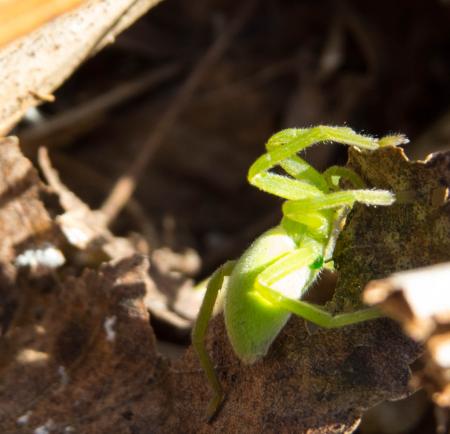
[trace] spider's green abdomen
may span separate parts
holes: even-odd
[[[226,289],[224,314],[226,327],[229,338],[235,352],[241,360],[247,363],[252,363],[265,355],[271,344],[288,320],[290,315],[287,311],[278,307],[259,296],[254,290],[256,276],[276,260],[299,248],[281,226],[276,226],[266,232],[256,239],[238,261],[231,275]],[[279,291],[286,296],[298,299],[303,293],[311,279],[317,272],[306,266],[296,270],[274,284],[272,288]]]

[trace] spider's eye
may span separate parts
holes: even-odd
[[[319,256],[309,267],[313,270],[317,270],[323,268],[324,260],[323,256]]]

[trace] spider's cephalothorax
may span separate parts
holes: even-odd
[[[404,136],[389,136],[379,140],[358,134],[349,128],[342,127],[320,126],[306,129],[286,129],[272,136],[266,144],[267,152],[257,159],[249,169],[248,179],[251,184],[264,191],[286,199],[282,206],[283,216],[281,223],[259,236],[237,261],[228,261],[211,276],[200,312],[192,334],[193,343],[214,392],[208,412],[209,418],[215,414],[223,398],[222,390],[204,343],[208,323],[212,313],[218,292],[222,288],[225,277],[229,276],[224,294],[224,314],[227,333],[231,344],[237,356],[245,363],[252,363],[264,356],[292,313],[300,316],[323,327],[339,327],[376,318],[381,314],[374,308],[333,316],[323,308],[301,300],[302,296],[307,290],[326,262],[331,260],[336,239],[346,214],[355,202],[371,205],[387,206],[395,201],[394,195],[390,191],[365,188],[363,181],[355,172],[343,167],[333,166],[321,174],[297,155],[301,150],[320,142],[335,142],[352,146],[370,151],[386,145],[398,145],[407,141]],[[341,189],[339,182],[344,179],[356,189]],[[286,174],[275,173],[272,169],[279,167]]]

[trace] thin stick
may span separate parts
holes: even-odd
[[[85,123],[100,116],[105,112],[121,104],[125,101],[148,90],[150,88],[155,87],[174,75],[180,71],[180,65],[170,64],[147,73],[130,81],[121,84],[115,88],[88,101],[29,129],[24,131],[21,135],[21,143],[29,149],[37,144],[42,145],[42,141],[46,140],[49,136],[57,134],[76,125]],[[53,148],[59,145],[57,141],[52,143]]]
[[[256,1],[248,0],[242,6],[230,24],[212,44],[179,90],[175,98],[163,115],[156,127],[152,128],[152,132],[144,142],[140,151],[124,175],[119,178],[101,209],[109,224],[115,219],[131,196],[136,188],[137,182],[142,175],[150,159],[161,145],[166,136],[181,113],[186,107],[192,96],[204,79],[206,74],[213,65],[224,53],[233,39],[248,19]]]

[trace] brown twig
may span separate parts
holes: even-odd
[[[179,90],[173,101],[162,116],[157,126],[152,131],[147,140],[145,140],[140,151],[124,175],[119,178],[101,209],[109,223],[115,219],[134,192],[138,181],[152,156],[161,145],[166,136],[181,113],[186,107],[194,93],[203,81],[207,72],[220,58],[224,53],[233,39],[248,19],[255,4],[256,0],[247,0],[240,8],[235,17],[227,28],[218,37],[209,48]]]
[[[53,161],[56,161],[63,173],[70,177],[70,173],[83,173],[83,180],[89,185],[94,186],[98,189],[106,191],[110,184],[109,180],[100,172],[93,169],[89,166],[73,157],[69,158],[62,153],[55,152],[53,155]],[[151,247],[154,248],[159,245],[158,236],[153,223],[146,213],[141,204],[136,199],[131,198],[127,203],[125,208],[129,215],[134,221],[140,232]],[[56,188],[61,187],[61,182],[56,174],[49,157],[47,148],[41,147],[38,154],[39,164],[47,180]]]
[[[177,73],[180,69],[179,65],[168,65],[152,71],[125,83],[121,84],[110,91],[62,113],[47,121],[37,125],[21,133],[21,139],[22,145],[28,148],[32,148],[37,145],[41,146],[43,141],[50,136],[57,134],[76,125],[82,125],[91,120],[102,115],[106,111],[147,90],[160,84]],[[58,141],[52,141],[53,145],[58,144]]]
[[[289,55],[288,57],[280,61],[275,62],[265,67],[262,67],[253,74],[244,78],[207,91],[198,97],[195,101],[200,101],[204,104],[214,102],[217,104],[223,104],[223,98],[242,98],[242,92],[248,87],[254,89],[266,85],[273,80],[277,79],[282,75],[295,71],[298,67],[299,60],[298,56]]]

